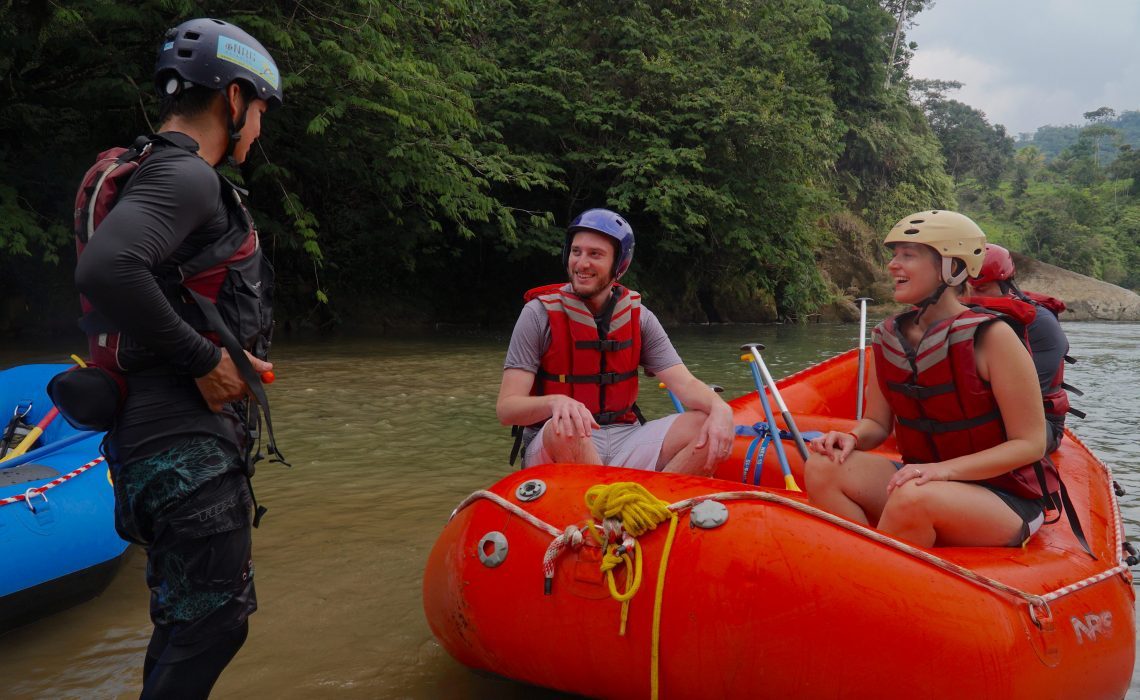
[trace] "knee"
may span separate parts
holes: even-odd
[[[556,430],[549,429],[549,423],[544,429],[542,438],[544,447],[549,451],[556,452],[575,448],[590,440],[590,437],[582,437],[577,435],[565,434],[559,434]]]
[[[809,493],[826,488],[830,485],[837,485],[839,477],[839,465],[826,456],[812,453],[804,464],[804,477]]]
[[[687,410],[676,418],[671,429],[674,431],[679,431],[679,435],[682,436],[685,442],[690,442],[695,441],[701,428],[707,420],[708,416],[705,412],[697,410]]]
[[[928,508],[928,498],[930,490],[916,484],[912,481],[908,481],[891,493],[884,507],[884,516],[888,511],[892,517],[905,521],[913,521],[927,518]]]

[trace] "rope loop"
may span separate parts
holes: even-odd
[[[655,497],[643,485],[633,482],[618,482],[611,484],[598,484],[587,490],[585,497],[586,505],[595,519],[603,520],[604,527],[606,520],[612,519],[620,521],[622,528],[635,538],[655,528],[670,517],[668,503]]]

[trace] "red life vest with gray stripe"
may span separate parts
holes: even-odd
[[[976,453],[1003,443],[1007,438],[999,409],[990,384],[979,377],[975,354],[975,340],[978,330],[984,325],[1007,317],[980,309],[972,309],[934,324],[927,330],[917,348],[912,347],[901,330],[900,321],[909,318],[914,311],[886,319],[871,332],[878,384],[895,417],[894,433],[903,461],[907,463],[932,463]],[[1050,462],[1025,465],[999,476],[979,481],[1022,497],[1036,499],[1058,490],[1057,472]],[[1039,471],[1045,481],[1043,491]]]
[[[584,300],[573,292],[569,283],[542,286],[528,291],[524,298],[540,300],[549,320],[551,335],[550,345],[542,357],[533,393],[537,395],[562,394],[578,400],[590,410],[599,424],[633,423],[638,420],[633,408],[638,392],[638,372],[641,356],[640,294],[614,284],[614,295],[604,314],[596,319]]]

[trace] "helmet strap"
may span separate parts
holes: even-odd
[[[914,317],[914,323],[917,324],[924,313],[930,306],[938,302],[944,292],[949,286],[943,281],[934,292],[917,305],[918,312]]]
[[[964,263],[961,271],[955,275],[953,272],[953,266],[954,258],[942,256],[942,279],[944,283],[943,289],[947,286],[957,286],[963,283],[966,279],[968,275],[968,269]],[[937,294],[942,294],[940,290]]]
[[[244,127],[247,117],[249,106],[243,95],[242,100],[242,108],[240,113],[236,122],[230,114],[228,88],[225,93],[226,94],[227,108],[226,110],[227,120],[228,144],[224,155],[224,159],[229,166],[236,167],[239,165],[233,158],[233,154],[241,137],[241,132]]]

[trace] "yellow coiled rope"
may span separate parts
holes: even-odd
[[[623,529],[632,539],[654,529],[667,519],[671,521],[663,552],[656,587],[651,638],[651,697],[656,700],[659,690],[659,662],[661,605],[669,556],[678,521],[677,514],[668,508],[668,503],[657,498],[640,484],[629,482],[619,482],[614,484],[593,486],[586,492],[585,501],[593,517],[602,520],[619,521]],[[622,603],[620,633],[624,636],[629,602],[640,587],[642,575],[641,547],[634,540],[631,547],[611,542],[603,558],[601,569],[605,573],[612,597]],[[612,570],[622,563],[626,566],[627,574],[626,591],[618,594]],[[631,549],[633,553],[632,561],[627,551]]]

